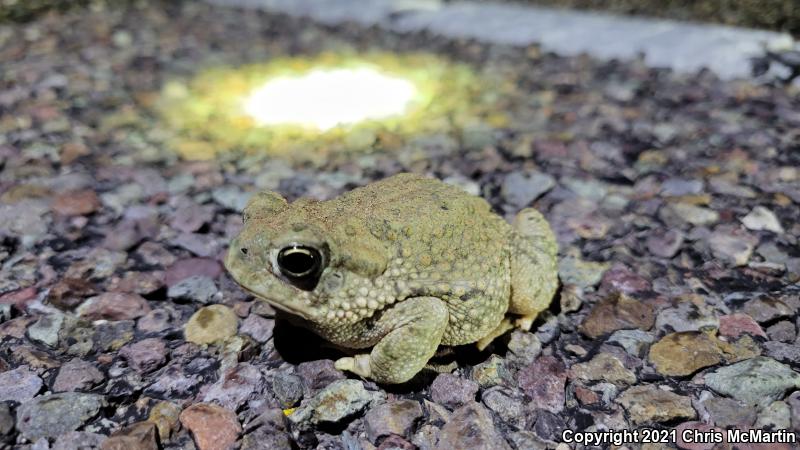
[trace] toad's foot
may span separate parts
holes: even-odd
[[[517,318],[514,322],[514,326],[519,329],[525,331],[529,331],[531,328],[533,323],[537,317],[537,315],[528,315]]]
[[[370,354],[359,354],[352,357],[345,357],[338,359],[335,363],[335,368],[339,370],[351,372],[365,378],[371,378],[372,373],[370,363]]]
[[[497,326],[497,327],[485,336],[476,342],[476,346],[479,351],[483,351],[494,339],[502,335],[506,332],[514,327],[509,318],[505,317]]]

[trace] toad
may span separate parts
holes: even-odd
[[[385,384],[403,383],[421,371],[440,345],[453,346],[476,342],[481,349],[512,327],[528,329],[539,313],[548,307],[558,286],[556,240],[545,218],[532,207],[521,210],[510,224],[496,214],[485,200],[438,180],[411,174],[399,174],[325,201],[302,198],[290,204],[275,192],[263,192],[254,196],[243,211],[244,228],[231,244],[224,264],[233,278],[251,294],[300,319],[303,324],[333,344],[358,351],[335,362],[336,367]]]

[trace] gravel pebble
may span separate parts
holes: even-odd
[[[57,437],[50,450],[69,450],[87,448],[99,448],[102,450],[106,449],[107,436],[97,433],[82,431],[71,431]],[[36,442],[43,442],[41,440]]]
[[[284,408],[289,408],[296,405],[304,395],[303,384],[302,378],[294,374],[282,372],[276,372],[273,378],[272,385],[273,392],[275,396]]]
[[[716,426],[723,427],[729,427],[744,428],[752,426],[756,419],[756,410],[752,405],[748,405],[734,399],[723,397],[712,397],[702,402],[702,406],[707,410],[711,419]]]
[[[471,379],[477,383],[482,388],[486,388],[497,385],[502,384],[511,379],[511,375],[504,360],[496,355],[491,355],[487,360],[476,365],[471,372]]]
[[[170,226],[185,233],[191,233],[197,231],[206,224],[212,221],[214,216],[214,209],[207,205],[198,205],[193,203],[189,203],[177,209],[170,218]]]
[[[190,258],[188,259],[178,260],[168,267],[165,273],[165,282],[169,288],[187,278],[199,276],[215,279],[221,274],[223,270],[221,264],[215,260],[207,258]]]
[[[624,329],[635,329],[648,330],[653,326],[655,318],[652,307],[645,303],[639,302],[621,293],[606,297],[594,307],[581,325],[581,332],[592,338],[597,338],[605,334]]]
[[[137,294],[126,293],[109,292],[90,298],[78,307],[77,311],[78,315],[89,320],[100,320],[102,319],[114,321],[129,320],[138,318],[148,313],[151,309],[150,305],[144,298]]]
[[[606,381],[617,385],[624,386],[634,384],[637,379],[635,374],[624,366],[620,360],[607,353],[599,353],[589,361],[585,363],[581,363],[572,365],[569,370],[569,378],[584,381]]]
[[[537,437],[551,445],[556,441],[560,440],[563,432],[567,427],[566,422],[559,416],[546,410],[539,410],[537,414],[536,422],[534,426],[534,431]]]
[[[166,309],[154,309],[149,312],[137,320],[136,328],[142,332],[147,334],[152,333],[158,333],[170,329],[172,326],[173,320],[172,313]]]
[[[43,385],[41,378],[27,367],[22,366],[0,373],[0,401],[9,401],[24,402],[33,398],[41,389]]]
[[[423,411],[419,402],[411,400],[401,400],[384,403],[376,406],[369,409],[365,415],[364,420],[365,428],[369,441],[375,444],[382,438],[392,435],[407,437],[418,420],[423,417]]]
[[[637,293],[649,291],[651,287],[650,282],[644,277],[634,272],[631,268],[621,264],[614,264],[611,268],[604,272],[601,282],[600,290],[603,292],[618,292],[623,294],[632,295]]]
[[[780,321],[768,327],[766,331],[770,339],[774,341],[787,342],[794,342],[797,337],[797,334],[795,326],[791,321],[786,320]]]
[[[667,308],[661,311],[656,318],[655,327],[660,330],[673,332],[694,331],[719,327],[719,319],[713,308],[703,303],[687,301],[681,301],[674,307]]]
[[[64,322],[64,314],[56,313],[40,317],[35,323],[28,328],[28,336],[32,341],[40,343],[49,347],[54,347],[58,344],[59,334]]]
[[[738,266],[742,266],[747,264],[758,242],[758,238],[740,230],[721,226],[716,228],[709,238],[708,242],[714,257],[731,264]]]
[[[732,314],[719,316],[719,331],[721,335],[732,338],[736,338],[746,333],[755,336],[767,337],[766,333],[763,330],[753,318],[746,314],[740,313],[736,313]]]
[[[228,209],[239,212],[243,210],[253,193],[249,192],[244,192],[237,187],[229,186],[222,187],[212,190],[211,195],[215,202]]]
[[[62,434],[75,430],[97,414],[102,407],[106,405],[106,401],[102,396],[91,394],[73,393],[72,392],[41,396],[23,403],[18,408],[16,414],[17,429],[28,439],[36,440],[42,437],[55,438]]]
[[[247,318],[243,320],[239,330],[240,333],[252,337],[257,342],[263,344],[270,340],[272,337],[275,324],[274,320],[265,318],[251,313]]]
[[[101,205],[97,194],[91,190],[81,190],[61,193],[54,197],[51,207],[55,213],[64,216],[86,215],[95,212]]]
[[[700,332],[680,332],[668,334],[650,347],[649,359],[659,373],[670,376],[687,376],[702,368],[718,364],[723,361],[724,352],[720,345],[707,334]]]
[[[789,396],[786,400],[790,407],[791,413],[791,421],[793,429],[796,431],[800,428],[800,391],[796,391]]]
[[[766,357],[757,357],[717,369],[705,375],[705,384],[723,395],[728,395],[749,404],[762,404],[779,399],[787,390],[800,388],[800,374],[794,371],[788,366]]]
[[[484,407],[475,402],[470,402],[454,411],[450,421],[442,427],[439,442],[435,449],[440,450],[455,448],[464,448],[486,450],[511,450],[510,446],[495,427],[490,414]]]
[[[94,333],[91,338],[94,347],[100,351],[116,351],[133,339],[135,322],[128,320],[100,323],[95,326]]]
[[[293,450],[292,441],[287,431],[286,416],[280,409],[268,409],[263,412],[245,428],[258,427],[254,430],[249,432],[242,438],[241,450],[259,450],[265,448],[280,450]]]
[[[671,211],[670,212],[682,220],[696,226],[707,225],[713,224],[719,220],[719,213],[710,209],[686,203],[677,202],[669,205]]]
[[[157,429],[153,423],[147,422],[138,422],[113,433],[102,443],[101,450],[158,450],[159,446],[158,444]]]
[[[791,410],[789,405],[783,401],[775,401],[762,408],[760,411],[754,427],[758,429],[787,430],[791,428]]]
[[[231,309],[223,305],[212,305],[201,308],[193,314],[185,326],[184,333],[187,341],[200,345],[205,344],[214,344],[236,335],[238,327],[238,319]]]
[[[474,401],[479,388],[478,384],[473,381],[464,379],[455,375],[448,373],[442,373],[435,378],[430,386],[431,398],[436,402],[452,409],[456,408],[468,402]]]
[[[524,173],[514,172],[506,176],[501,186],[501,194],[505,199],[509,203],[517,209],[530,205],[536,199],[554,187],[556,183],[554,178],[547,174],[539,172]]]
[[[672,258],[679,251],[683,244],[684,240],[684,234],[679,230],[667,230],[665,231],[651,234],[647,237],[646,244],[649,252],[659,257],[666,258]]]
[[[72,310],[87,298],[92,296],[97,293],[93,285],[85,280],[79,279],[64,278],[58,281],[55,285],[51,286],[47,296],[47,302],[62,310]]]
[[[772,322],[776,319],[790,317],[795,313],[794,309],[779,299],[769,296],[759,296],[748,301],[742,306],[741,311],[754,319],[758,323]]]
[[[12,413],[10,405],[3,401],[0,405],[0,437],[6,436],[10,434],[14,428],[15,420],[14,416]]]
[[[519,370],[517,377],[519,386],[531,400],[531,405],[536,408],[543,409],[556,413],[560,412],[564,408],[565,398],[565,387],[567,376],[566,367],[562,361],[552,356],[540,356],[533,363]]]
[[[148,338],[125,346],[120,349],[119,355],[125,359],[130,367],[140,373],[144,373],[151,372],[159,368],[166,362],[167,352],[167,347],[163,340],[155,338]]]
[[[537,335],[519,330],[515,330],[511,335],[508,345],[508,349],[513,357],[513,362],[521,366],[531,364],[541,352],[542,346],[540,339]]]
[[[643,352],[655,339],[651,334],[641,330],[619,330],[612,333],[606,341],[610,343],[616,343],[623,347],[626,351],[628,353],[634,356],[641,356]]]
[[[330,384],[320,391],[289,416],[289,421],[299,427],[307,427],[314,424],[336,423],[347,419],[363,411],[368,405],[380,402],[384,396],[381,392],[367,391],[362,382],[355,380],[337,380]]]
[[[167,296],[172,299],[183,299],[192,301],[203,304],[207,304],[219,299],[217,286],[212,278],[205,276],[191,276],[181,280],[174,284],[170,285],[167,292]]]
[[[800,360],[800,345],[781,342],[766,342],[764,345],[765,353],[772,358],[783,363],[792,364]]]
[[[692,406],[690,398],[676,394],[653,385],[642,385],[632,387],[626,390],[617,400],[626,410],[634,424],[646,424],[673,421],[677,419],[692,419],[696,417],[696,413]]]
[[[235,411],[249,399],[263,390],[264,382],[259,369],[248,363],[239,363],[239,364],[225,371],[217,382],[210,386],[205,392],[203,399],[204,402],[214,402],[233,411]]]
[[[233,446],[242,430],[241,426],[234,412],[217,405],[205,403],[196,403],[183,410],[180,415],[180,422],[190,431],[199,450],[226,450]]]
[[[523,395],[506,387],[496,386],[481,393],[481,401],[488,409],[492,411],[503,421],[511,425],[524,430],[529,421],[529,417],[526,413],[526,402]]]
[[[326,387],[333,382],[346,378],[344,374],[335,368],[333,360],[318,360],[299,363],[296,369],[298,375],[302,378],[306,397],[310,397],[320,390]]]
[[[749,230],[763,230],[770,231],[777,234],[782,234],[784,231],[779,220],[777,218],[774,213],[765,207],[760,205],[753,208],[746,216],[742,217],[741,221]]]
[[[576,285],[580,287],[587,288],[597,285],[601,280],[604,273],[608,268],[609,264],[600,262],[588,261],[583,260],[575,256],[569,255],[559,260],[559,277],[563,283]]]
[[[173,433],[179,426],[181,407],[173,403],[166,401],[161,401],[154,406],[150,411],[147,420],[156,426],[161,441],[167,441]]]
[[[105,377],[103,373],[95,367],[95,365],[91,362],[76,358],[63,364],[59,370],[52,387],[54,392],[78,391],[83,391],[88,390],[104,381]]]

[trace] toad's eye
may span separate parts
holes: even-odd
[[[309,290],[313,289],[319,278],[323,264],[323,258],[321,253],[316,249],[312,247],[297,245],[293,245],[281,249],[277,257],[277,264],[280,271],[285,277],[299,288]]]

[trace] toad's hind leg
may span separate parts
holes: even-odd
[[[514,324],[521,329],[529,329],[539,313],[548,307],[558,287],[557,260],[557,243],[554,235],[545,218],[536,209],[526,208],[519,212],[514,220],[511,247],[511,279],[512,291],[509,312],[521,316]]]
[[[383,336],[368,354],[360,354],[339,359],[335,364],[336,368],[349,371],[381,383],[395,384],[407,381],[420,371],[436,352],[448,323],[449,314],[446,306],[441,299],[430,297],[417,297],[404,300],[383,313],[376,323],[373,331]]]

